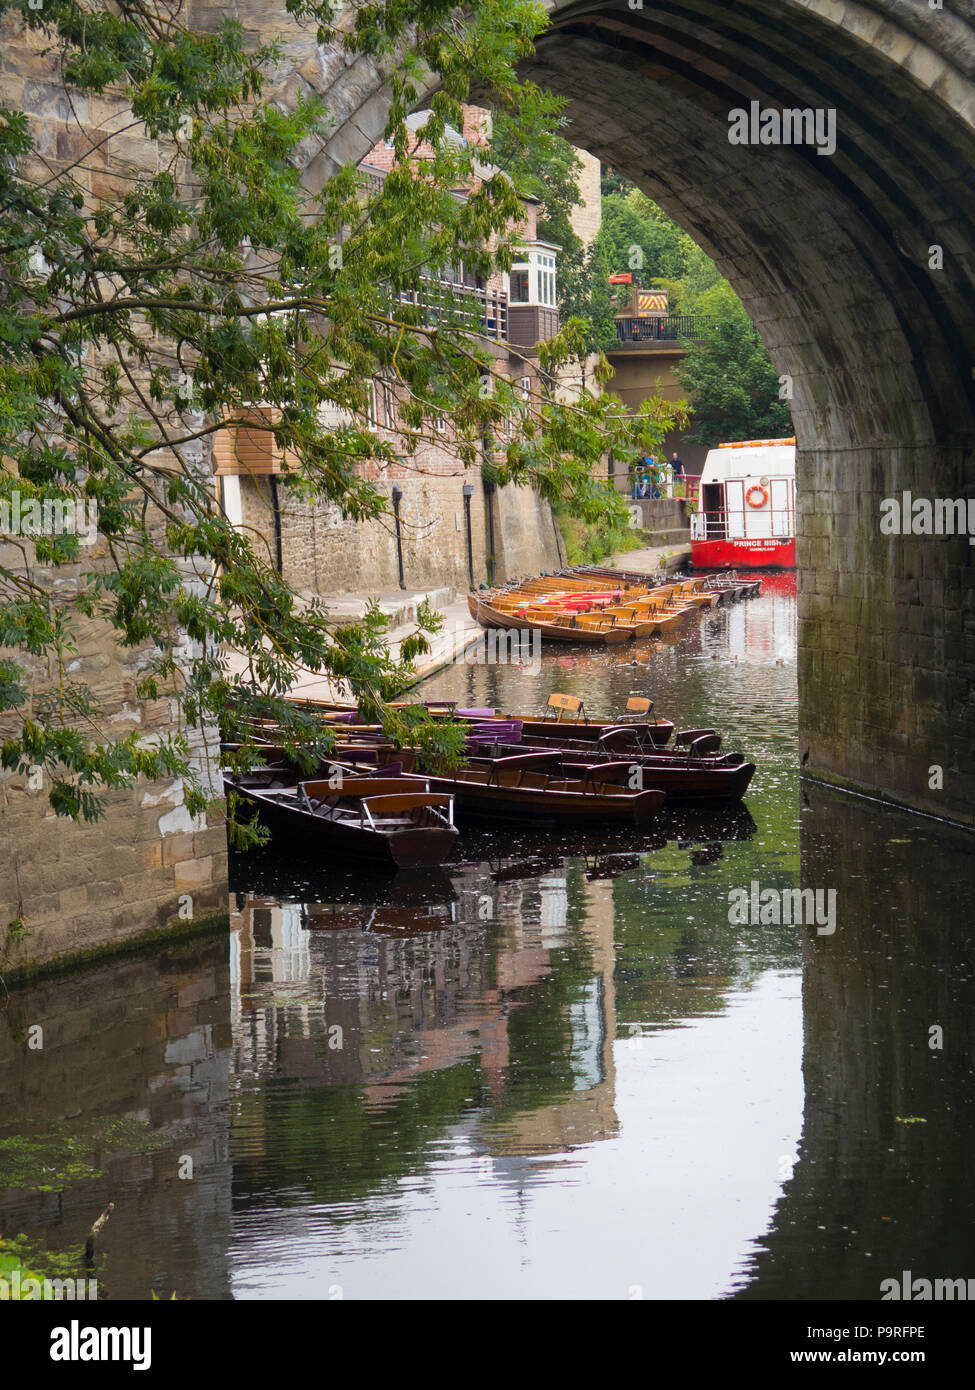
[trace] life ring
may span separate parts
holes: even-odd
[[[745,496],[745,500],[748,505],[754,508],[762,507],[768,500],[768,493],[766,489],[760,485],[754,485],[747,490]],[[752,501],[752,494],[757,492],[760,496],[758,501]]]

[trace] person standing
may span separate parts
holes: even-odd
[[[673,475],[675,479],[684,477],[684,468],[683,463],[676,451],[672,454],[671,466],[673,471]]]

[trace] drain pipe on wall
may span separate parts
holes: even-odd
[[[399,589],[405,591],[406,587],[405,583],[400,514],[400,502],[404,492],[395,482],[392,489],[392,499],[394,512],[399,580]]]
[[[270,493],[273,516],[276,552],[276,568],[279,574],[283,576],[283,554],[282,525],[280,509],[280,503],[277,477],[273,473],[270,477]]]
[[[481,470],[481,475],[487,521],[487,541],[488,545],[487,564],[487,580],[490,586],[494,586],[498,566],[497,561],[494,510],[494,497],[496,490],[496,484],[489,472],[492,466],[493,442],[490,433],[486,432],[482,437],[483,460]]]
[[[471,591],[475,586],[472,534],[471,501],[474,491],[474,484],[463,484],[463,493],[465,510],[466,530],[469,576]]]
[[[495,582],[496,559],[495,544],[495,529],[493,511],[493,499],[495,491],[495,485],[493,481],[483,480],[483,488],[488,528],[488,535],[487,578],[489,585],[493,586]]]

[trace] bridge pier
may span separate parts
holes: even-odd
[[[881,501],[910,492],[917,498],[962,498],[973,473],[973,452],[962,448],[803,450],[800,456],[799,616],[800,748],[812,776],[964,823],[975,824],[975,549],[965,535],[883,535],[880,528]]]

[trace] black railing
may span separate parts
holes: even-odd
[[[658,342],[674,342],[684,338],[698,338],[707,331],[711,321],[708,317],[697,315],[672,315],[664,318],[634,317],[617,318],[615,322],[618,341],[625,344],[652,344]]]

